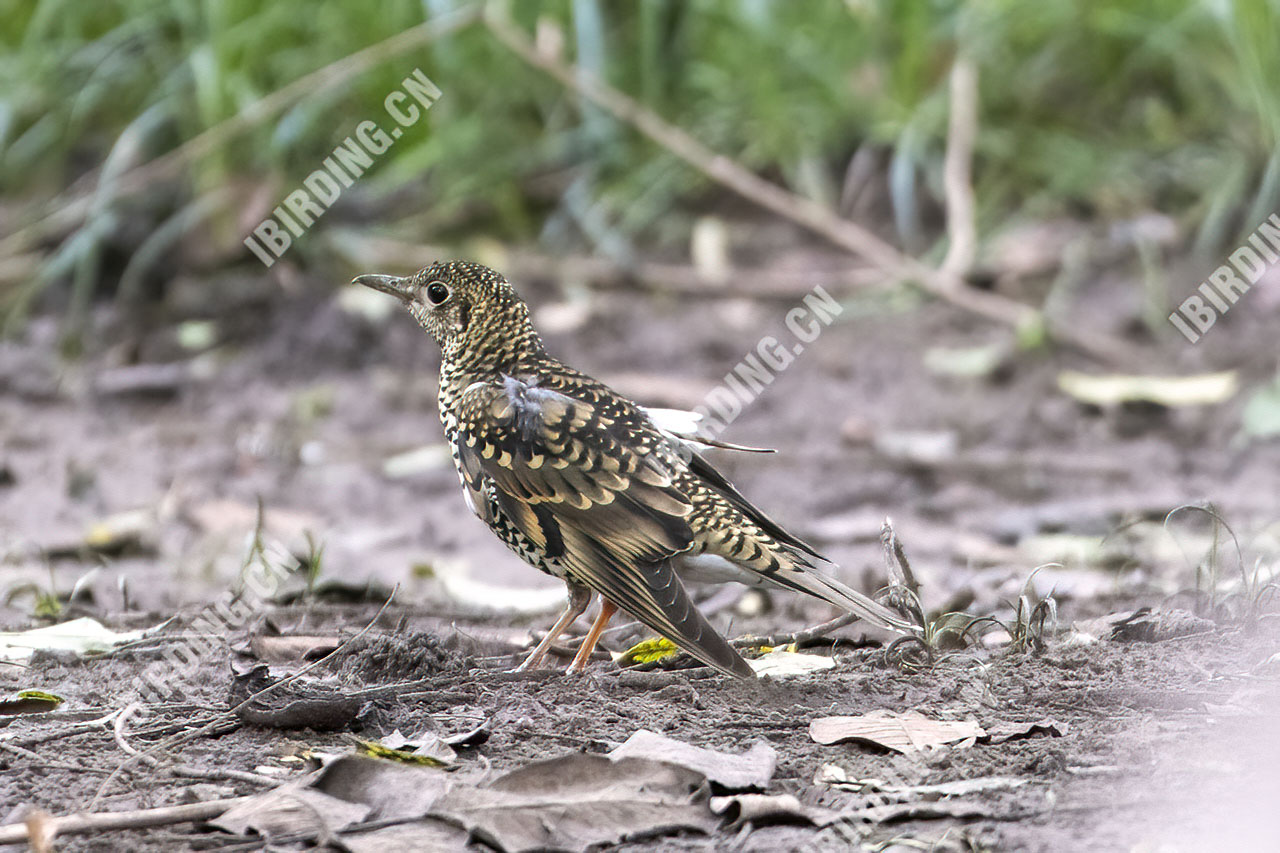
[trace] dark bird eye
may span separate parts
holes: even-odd
[[[432,305],[438,306],[448,299],[450,292],[449,288],[443,282],[437,281],[433,281],[427,286],[426,293],[428,299]]]

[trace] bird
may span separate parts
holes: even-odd
[[[436,262],[407,277],[364,273],[352,281],[396,298],[440,347],[439,414],[468,508],[529,565],[565,581],[568,601],[559,618],[517,669],[539,668],[554,643],[599,595],[601,607],[567,671],[583,673],[600,636],[619,609],[701,662],[728,675],[753,679],[754,670],[697,608],[681,580],[734,581],[807,593],[877,626],[906,633],[912,628],[900,615],[820,570],[817,563],[829,561],[750,502],[703,455],[709,446],[753,451],[697,433],[694,413],[645,408],[549,354],[532,323],[528,306],[502,274],[479,264],[458,260]]]

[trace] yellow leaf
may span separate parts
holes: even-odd
[[[8,699],[0,700],[0,715],[13,715],[48,712],[54,710],[65,701],[62,697],[47,692],[36,690],[22,690]]]
[[[449,767],[448,764],[430,756],[406,750],[390,748],[375,741],[358,740],[358,750],[368,756],[406,763],[441,768]]]
[[[623,653],[616,659],[620,666],[631,666],[640,664],[657,662],[674,657],[680,650],[676,645],[666,638],[657,637],[641,641]]]

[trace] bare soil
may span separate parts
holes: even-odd
[[[457,734],[487,724],[488,742],[462,752],[463,763],[500,770],[571,750],[603,751],[645,728],[705,747],[738,751],[763,738],[780,752],[771,790],[840,812],[864,798],[814,782],[823,764],[903,785],[1002,775],[1026,780],[1021,787],[971,798],[973,814],[858,827],[869,843],[896,838],[997,850],[1264,850],[1278,847],[1280,624],[1266,609],[1248,614],[1231,550],[1215,600],[1194,595],[1198,549],[1212,532],[1203,518],[1161,525],[1176,506],[1210,499],[1243,542],[1246,563],[1275,561],[1280,514],[1280,445],[1239,438],[1240,398],[1206,408],[1085,407],[1056,390],[1060,369],[1102,370],[1072,353],[1020,353],[985,380],[939,376],[924,366],[925,350],[1000,342],[1007,334],[933,304],[900,311],[881,298],[859,298],[758,397],[724,435],[730,441],[778,448],[778,454],[717,457],[745,493],[832,557],[843,579],[871,590],[885,583],[878,534],[890,515],[920,579],[927,608],[1011,617],[1010,605],[1037,564],[1062,560],[1036,576],[1037,595],[1054,592],[1061,628],[1040,653],[978,645],[914,668],[886,656],[883,640],[854,626],[813,651],[836,656],[836,669],[799,678],[743,684],[697,669],[633,672],[600,660],[585,677],[507,673],[533,635],[552,621],[556,584],[519,563],[464,508],[448,458],[430,450],[413,462],[397,455],[438,444],[433,344],[400,314],[374,321],[317,292],[266,298],[234,281],[215,293],[175,283],[171,316],[216,321],[220,346],[195,358],[178,343],[173,322],[122,324],[103,311],[90,356],[72,365],[58,360],[53,322],[41,320],[0,350],[0,549],[4,558],[0,629],[36,626],[28,584],[76,595],[63,609],[123,630],[175,619],[154,639],[94,659],[41,651],[24,667],[0,663],[0,694],[35,687],[67,698],[57,712],[0,718],[0,824],[26,806],[54,813],[142,808],[256,792],[262,787],[224,772],[297,774],[311,751],[339,751],[394,731]],[[546,281],[523,286],[552,351],[646,404],[691,407],[766,333],[791,341],[781,318],[796,300],[725,300],[607,291],[569,300]],[[105,782],[126,757],[122,744],[145,748],[241,698],[261,657],[249,640],[277,633],[346,638],[368,625],[394,586],[398,593],[366,633],[313,673],[314,683],[360,699],[333,731],[247,721],[182,745],[155,767],[135,766]],[[814,717],[880,709],[973,719],[988,727],[1052,719],[1054,732],[904,757],[856,744],[817,746],[807,733]],[[193,620],[236,585],[259,497],[266,509],[268,538],[304,555],[307,533],[325,548],[310,592],[303,572],[243,621],[219,632]],[[1174,337],[1153,348],[1152,373],[1237,368],[1246,387],[1275,375],[1275,301],[1260,299],[1194,348]],[[853,833],[787,824],[635,841],[624,850],[849,850]],[[792,631],[831,617],[824,605],[705,589],[704,606],[729,634]],[[135,711],[120,739],[106,726],[81,726],[135,700],[138,676],[186,632],[213,634],[181,681],[181,697]],[[198,825],[60,838],[61,850],[222,849],[245,841]],[[1078,322],[1135,339],[1133,287],[1101,274],[1073,308]],[[1157,609],[1156,630],[1115,637],[1098,617],[1144,607]],[[140,508],[126,536],[86,538],[86,528]],[[644,635],[620,622],[605,641],[616,652]],[[206,778],[173,775],[174,762]],[[1075,534],[1096,544],[1070,551]],[[1100,554],[1095,537],[1115,531]]]

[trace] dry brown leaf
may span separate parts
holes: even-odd
[[[1050,718],[1032,722],[999,724],[987,727],[986,734],[980,739],[985,743],[998,744],[1013,740],[1023,739],[1039,735],[1049,735],[1053,737],[1062,737],[1067,731],[1067,725]]]
[[[397,729],[390,734],[377,741],[358,740],[359,747],[362,752],[373,757],[402,762],[444,768],[451,768],[457,765],[457,752],[439,736],[430,732],[420,732],[408,738]]]
[[[874,711],[860,716],[835,716],[814,719],[810,724],[810,736],[815,742],[828,745],[851,740],[865,741],[897,752],[906,753],[981,737],[986,733],[976,722],[966,720],[954,721],[932,720],[913,710],[898,714],[886,711]]]
[[[734,754],[698,747],[646,730],[639,730],[629,737],[627,741],[608,754],[614,761],[626,758],[643,758],[679,765],[701,774],[714,784],[726,790],[763,789],[768,786],[777,765],[777,751],[768,744],[757,740],[746,753]]]
[[[156,632],[167,623],[162,623],[147,629],[123,632],[112,631],[89,616],[40,628],[17,632],[0,632],[0,661],[21,662],[29,660],[35,650],[48,650],[69,651],[81,655],[104,653],[117,646],[139,640]]]
[[[319,772],[312,787],[328,795],[349,802],[364,804],[372,809],[369,817],[377,819],[396,819],[424,816],[455,782],[445,770],[349,754],[332,761]]]
[[[267,837],[296,835],[327,836],[366,818],[371,810],[367,805],[350,802],[298,784],[288,784],[259,795],[246,802],[236,805],[210,823],[214,826],[237,835],[244,835],[252,832]]]
[[[628,838],[647,837],[682,830],[712,832],[720,823],[697,793],[706,783],[701,773],[671,764],[636,758],[613,760],[600,755],[574,754],[559,758],[535,762],[508,773],[486,787],[454,786],[436,804],[431,814],[467,828],[475,839],[506,852],[553,850],[579,851],[616,844]]]

